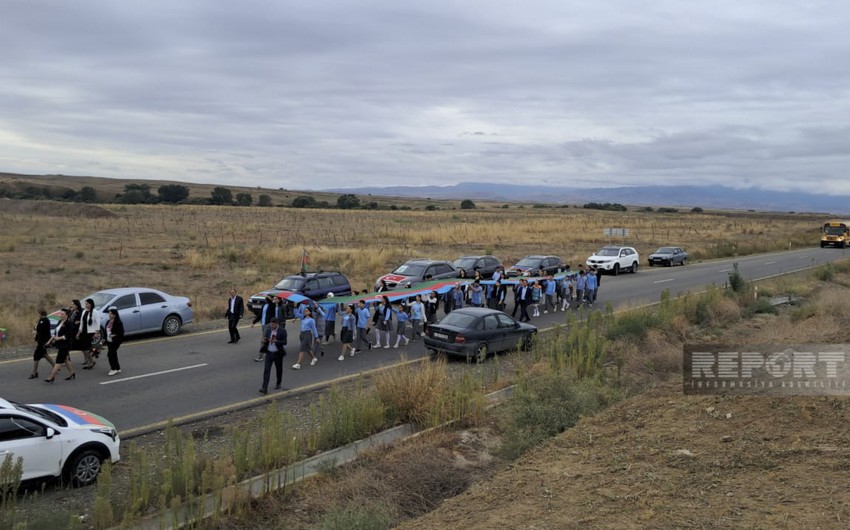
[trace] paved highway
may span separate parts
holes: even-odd
[[[140,433],[163,425],[170,418],[186,420],[238,407],[261,403],[272,398],[344,378],[359,377],[365,372],[423,357],[425,353],[421,342],[397,349],[375,349],[341,362],[337,362],[339,344],[330,344],[317,365],[294,371],[289,368],[297,356],[297,330],[291,322],[288,326],[289,338],[282,391],[270,391],[269,398],[258,395],[263,365],[253,361],[259,346],[259,327],[242,326],[240,344],[226,344],[229,338],[225,327],[214,331],[187,333],[171,338],[158,337],[127,341],[119,350],[123,373],[114,377],[107,377],[108,365],[104,353],[93,371],[79,368],[80,353],[74,354],[78,379],[65,382],[63,370],[51,386],[43,382],[49,367],[43,361],[39,380],[27,380],[32,365],[30,357],[0,362],[0,396],[24,403],[63,403],[95,412],[112,420],[124,436]],[[609,302],[616,308],[630,307],[658,301],[662,290],[669,289],[672,294],[699,291],[712,284],[721,286],[726,283],[734,263],[738,263],[740,273],[747,279],[759,279],[798,271],[850,257],[850,250],[808,248],[798,250],[712,261],[671,268],[644,267],[635,275],[603,276],[597,307]],[[541,329],[563,322],[566,314],[557,311],[532,320]]]

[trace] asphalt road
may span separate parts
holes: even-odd
[[[262,365],[253,361],[259,347],[260,327],[241,326],[242,340],[237,344],[227,344],[229,337],[225,327],[212,331],[182,334],[174,338],[155,337],[127,341],[119,350],[123,374],[107,377],[108,366],[104,352],[93,371],[79,369],[80,353],[73,353],[77,375],[76,381],[65,381],[63,370],[52,385],[42,382],[50,367],[42,362],[39,379],[27,380],[31,367],[31,358],[0,362],[0,397],[26,403],[63,403],[97,413],[113,421],[124,436],[140,433],[163,425],[170,417],[180,421],[267,401],[257,392],[261,382]],[[724,286],[735,262],[746,279],[759,279],[789,273],[850,257],[850,250],[808,248],[799,250],[720,260],[671,268],[643,266],[638,273],[603,277],[596,306],[602,309],[609,301],[615,308],[630,307],[658,301],[662,290],[669,289],[672,294],[699,291],[710,285]],[[422,341],[397,349],[375,349],[341,362],[336,361],[340,344],[330,344],[316,366],[305,365],[299,372],[290,369],[297,356],[297,330],[295,322],[287,326],[289,336],[282,391],[270,391],[269,397],[325,384],[330,381],[361,376],[365,372],[425,356]],[[565,313],[555,312],[533,319],[532,323],[542,329],[564,322]]]

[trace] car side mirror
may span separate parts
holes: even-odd
[[[57,431],[51,427],[46,427],[46,439],[51,439],[55,436],[59,434]]]

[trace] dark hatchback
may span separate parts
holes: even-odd
[[[252,295],[247,303],[248,309],[258,315],[261,310],[267,294],[274,296],[283,291],[287,291],[302,295],[315,300],[322,300],[330,294],[334,296],[349,296],[352,292],[350,282],[342,273],[335,271],[324,271],[326,272],[307,273],[300,275],[293,275],[283,278],[271,289]]]
[[[474,277],[476,271],[479,272],[482,278],[487,279],[492,278],[495,271],[502,267],[501,261],[494,256],[488,255],[483,256],[461,256],[452,263],[459,273],[462,269],[466,277],[470,278]]]
[[[443,353],[462,356],[481,362],[485,360],[488,354],[518,348],[529,349],[537,332],[537,327],[524,323],[518,322],[508,315],[500,311],[488,308],[468,307],[452,311],[436,324],[430,325],[424,339],[425,346],[432,353]]]

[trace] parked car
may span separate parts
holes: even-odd
[[[260,312],[264,303],[265,296],[269,294],[274,296],[283,291],[287,291],[302,295],[317,301],[327,298],[330,293],[336,296],[349,296],[352,292],[350,283],[346,276],[336,271],[322,271],[288,276],[282,279],[272,288],[253,295],[248,299],[248,308],[256,314]]]
[[[661,247],[648,256],[648,262],[649,266],[659,265],[672,266],[677,264],[686,265],[688,258],[688,253],[679,247]]]
[[[22,480],[56,477],[60,477],[75,486],[85,486],[95,482],[104,461],[117,462],[120,458],[119,450],[120,440],[114,425],[100,416],[68,406],[51,404],[20,404],[0,398],[0,459],[11,456],[13,462],[22,457],[23,471]]]
[[[537,330],[536,326],[516,321],[510,316],[498,310],[476,307],[466,307],[461,309],[454,310],[436,324],[429,325],[424,340],[425,346],[433,353],[443,353],[462,356],[483,362],[490,353],[514,349],[518,347],[526,350],[530,348]]]
[[[535,255],[529,255],[522,259],[505,272],[507,277],[546,275],[555,274],[564,270],[568,267],[560,257],[555,256]]]
[[[108,310],[113,307],[117,308],[125,329],[125,336],[161,331],[169,337],[178,334],[182,326],[193,321],[194,315],[190,299],[186,297],[172,295],[155,289],[139,287],[129,287],[103,290],[81,297],[81,301],[90,298],[94,301],[95,311],[100,312],[101,325],[105,325],[108,318]],[[58,311],[50,315],[52,328],[58,323]]]
[[[458,270],[449,261],[420,258],[418,259],[412,259],[399,266],[390,273],[380,277],[375,283],[374,288],[378,291],[382,286],[382,284],[386,284],[386,288],[390,290],[413,285],[424,281],[458,277]]]
[[[610,246],[605,246],[598,250],[586,260],[586,265],[590,267],[595,267],[601,272],[609,272],[616,276],[621,271],[628,271],[634,273],[638,271],[639,256],[636,250],[632,247]]]
[[[482,256],[462,256],[454,260],[453,264],[459,274],[462,269],[466,277],[474,277],[476,270],[480,273],[481,277],[487,279],[492,278],[494,272],[502,266],[501,261],[494,256],[488,255]]]

